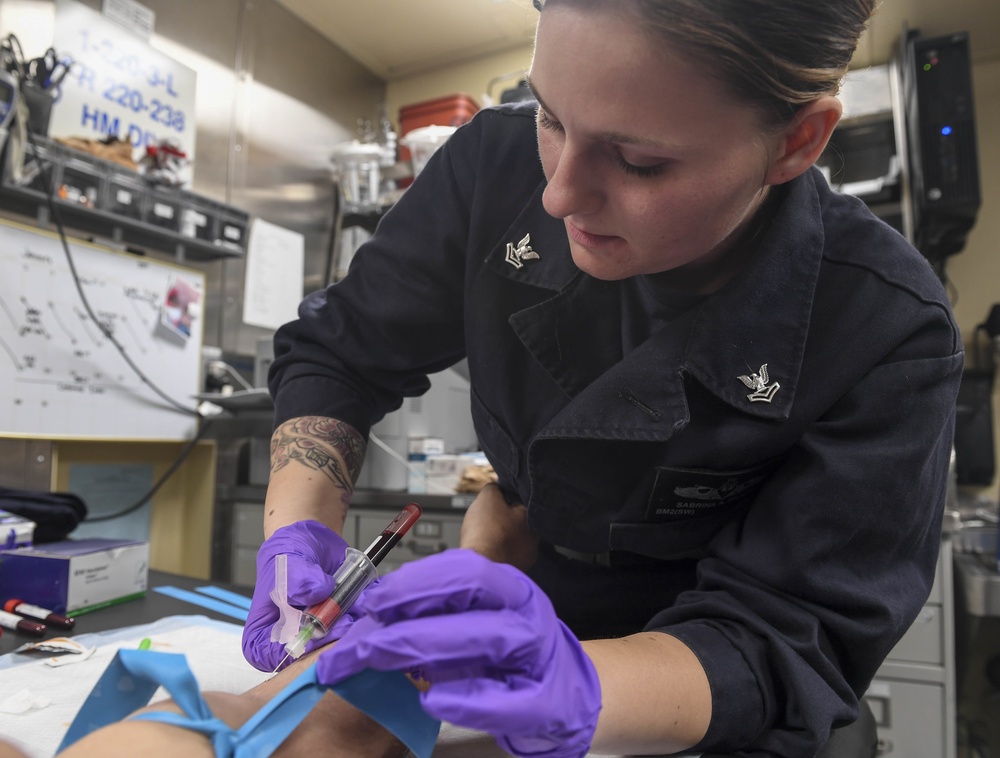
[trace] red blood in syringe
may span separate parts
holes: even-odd
[[[413,524],[419,519],[422,513],[421,507],[415,503],[409,503],[401,511],[386,527],[371,545],[364,552],[374,565],[378,566],[382,560],[408,531]]]
[[[18,599],[9,599],[4,606],[2,610],[25,617],[37,620],[49,625],[58,627],[62,629],[72,629],[75,625],[75,619],[58,614],[48,609],[27,603]]]
[[[343,612],[356,598],[376,573],[373,568],[368,576],[364,570],[350,571],[336,587],[330,597],[308,608],[305,612],[305,617],[323,636]],[[364,554],[375,568],[409,530],[422,514],[422,508],[417,503],[408,503],[368,547]],[[361,564],[354,564],[357,569]]]
[[[35,636],[42,636],[46,633],[47,628],[44,624],[29,620],[0,609],[0,626],[23,633]]]

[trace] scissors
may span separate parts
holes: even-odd
[[[28,76],[40,87],[45,90],[57,88],[66,76],[73,62],[70,57],[59,58],[54,48],[50,47],[46,51],[43,56],[28,61]]]

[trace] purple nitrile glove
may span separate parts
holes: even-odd
[[[272,640],[272,630],[281,613],[270,596],[275,584],[275,559],[280,555],[287,555],[287,600],[290,605],[305,608],[326,598],[331,594],[335,586],[332,576],[344,559],[347,543],[331,529],[316,520],[298,522],[279,528],[262,545],[257,556],[257,578],[249,613],[242,636],[242,646],[245,658],[256,668],[263,671],[273,671],[287,654],[284,645]],[[358,615],[360,608],[360,598],[323,638],[310,641],[306,646],[307,651],[339,638]]]
[[[601,689],[596,670],[577,639],[556,616],[550,600],[527,576],[509,565],[495,563],[469,550],[455,549],[410,563],[387,575],[366,593],[365,617],[356,622],[334,647],[320,655],[316,674],[321,683],[334,684],[364,669],[418,671],[432,686],[420,696],[426,712],[441,720],[492,734],[501,748],[518,757],[577,758],[588,753],[601,707]]]

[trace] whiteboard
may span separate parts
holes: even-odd
[[[0,221],[0,436],[102,439],[173,440],[192,439],[197,429],[197,418],[178,409],[159,396],[134,371],[86,311],[74,281],[62,244],[57,235]],[[203,273],[156,260],[121,253],[70,238],[70,249],[83,291],[95,314],[142,372],[174,402],[193,411],[197,404],[191,397],[199,391],[203,321],[201,317],[205,283]],[[180,294],[183,308],[176,307]]]

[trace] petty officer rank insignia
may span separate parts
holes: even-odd
[[[646,518],[647,522],[666,522],[705,518],[712,520],[729,516],[736,507],[747,504],[753,500],[764,481],[773,469],[773,464],[769,463],[755,468],[735,471],[717,471],[656,467],[654,484],[647,503]]]
[[[752,402],[760,402],[771,403],[774,396],[780,388],[780,384],[777,382],[769,383],[768,367],[766,363],[760,367],[758,372],[747,375],[741,375],[737,377],[747,388],[754,391],[745,397]]]
[[[530,247],[530,233],[524,236],[516,245],[508,242],[506,248],[505,262],[506,262],[518,269],[522,268],[525,261],[532,260],[539,260],[540,256]]]

